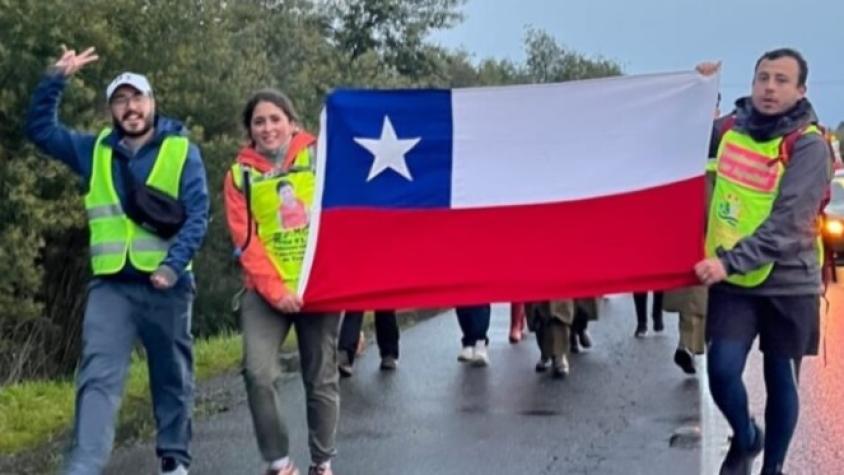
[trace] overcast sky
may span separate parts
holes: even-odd
[[[469,0],[463,8],[466,17],[463,23],[451,30],[434,34],[433,40],[450,47],[462,47],[477,58],[494,57],[522,61],[524,57],[523,40],[528,26],[542,29],[554,36],[560,44],[589,56],[599,56],[616,61],[627,74],[688,70],[701,60],[718,59],[723,61],[722,82],[723,110],[738,97],[748,94],[755,60],[765,51],[783,46],[794,47],[804,54],[809,63],[808,95],[825,125],[837,126],[844,117],[844,1],[822,0],[603,0],[576,1],[567,0]]]

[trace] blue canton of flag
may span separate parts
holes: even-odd
[[[418,208],[448,208],[451,199],[452,148],[452,135],[451,92],[447,90],[419,90],[383,91],[339,90],[331,94],[326,100],[326,161],[323,209],[357,207]]]

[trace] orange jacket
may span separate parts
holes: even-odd
[[[275,303],[288,294],[281,277],[270,260],[266,251],[257,234],[257,227],[253,218],[252,227],[248,231],[252,235],[248,246],[242,252],[239,258],[243,271],[246,288],[255,290],[268,302]],[[231,170],[228,170],[224,182],[224,198],[228,228],[235,246],[240,246],[247,241],[247,208],[244,194],[235,186]],[[262,173],[269,171],[274,167],[272,163],[251,147],[244,147],[239,153],[236,160],[239,164],[248,166]],[[315,137],[305,132],[298,132],[292,138],[282,165],[283,169],[289,169],[299,152],[315,143]]]

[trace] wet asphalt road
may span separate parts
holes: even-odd
[[[830,306],[827,312],[823,301],[821,326],[825,336],[818,356],[805,359],[802,365],[800,380],[800,395],[801,411],[797,429],[790,450],[785,469],[789,475],[823,475],[844,474],[844,285],[832,284],[827,294]],[[761,354],[754,349],[745,376],[751,403],[751,409],[761,424],[764,419],[765,395]],[[844,278],[844,270],[839,269],[839,275]],[[757,462],[757,467],[761,468],[761,456]]]
[[[667,316],[667,333],[637,341],[632,337],[634,321],[631,296],[620,296],[603,303],[602,320],[590,326],[596,345],[590,352],[572,357],[572,375],[562,382],[533,372],[538,353],[532,337],[516,346],[507,343],[508,307],[495,305],[490,336],[491,365],[487,368],[472,368],[458,363],[459,329],[453,311],[421,323],[402,333],[400,366],[397,372],[385,373],[377,370],[378,356],[373,344],[356,366],[355,377],[342,381],[342,405],[335,472],[341,475],[400,474],[699,474],[700,452],[696,437],[676,439],[671,448],[672,433],[682,428],[694,430],[698,423],[699,380],[682,376],[671,360],[676,340],[676,316]],[[225,412],[195,422],[193,474],[258,474],[262,471],[240,378],[234,376],[214,382],[232,395]],[[300,466],[308,463],[303,393],[300,380],[294,375],[284,382],[285,404],[292,435],[292,456]],[[154,474],[156,469],[152,443],[117,449],[112,458],[107,474]]]

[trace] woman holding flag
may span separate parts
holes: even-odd
[[[239,303],[243,339],[244,375],[249,406],[261,455],[268,465],[266,475],[296,475],[300,473],[289,457],[289,436],[282,413],[278,383],[282,374],[277,352],[292,327],[296,327],[301,365],[301,373],[306,392],[311,459],[308,475],[332,475],[330,462],[335,453],[335,440],[339,409],[339,379],[337,365],[337,343],[340,313],[302,313],[302,302],[296,291],[307,239],[308,223],[305,214],[289,211],[311,207],[314,189],[314,136],[298,128],[298,117],[289,99],[279,91],[268,89],[257,92],[248,100],[243,115],[243,124],[248,134],[248,145],[241,150],[225,179],[224,190],[227,222],[244,275],[245,290]]]

